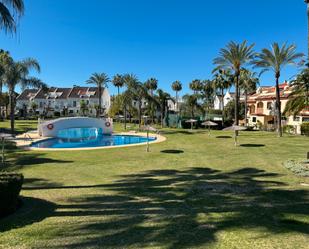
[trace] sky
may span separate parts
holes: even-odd
[[[222,48],[231,40],[238,42],[246,40],[250,43],[255,43],[255,50],[258,51],[274,42],[282,43],[286,42],[295,44],[299,52],[307,53],[307,26],[306,7],[303,0],[150,0],[25,0],[25,14],[20,20],[17,34],[13,36],[0,32],[0,48],[10,51],[11,55],[17,60],[29,57],[37,58],[41,66],[41,73],[37,76],[50,86],[67,87],[74,85],[85,85],[85,81],[95,72],[105,72],[111,77],[117,73],[134,73],[142,82],[151,77],[157,78],[159,82],[159,87],[171,93],[171,83],[176,80],[180,80],[183,85],[182,95],[189,92],[189,82],[195,79],[211,79],[211,72],[214,67],[212,62]],[[261,77],[260,85],[274,85],[274,73],[266,73]],[[296,68],[288,67],[282,73],[281,81],[291,79],[297,72]],[[116,89],[109,83],[109,89],[112,94],[116,93]]]

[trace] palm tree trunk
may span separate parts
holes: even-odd
[[[138,113],[139,127],[140,130],[141,126],[141,120],[142,118],[141,115],[142,117],[141,112],[141,107],[142,103],[140,100],[138,103]]]
[[[176,108],[175,109],[177,114],[178,112],[178,91],[176,91]]]
[[[165,127],[164,126],[163,122],[164,120],[164,114],[165,110],[164,109],[164,105],[162,105],[161,108],[161,128]]]
[[[281,104],[280,97],[279,80],[280,74],[277,73],[276,76],[276,102],[277,118],[277,127],[278,137],[282,137],[282,131],[281,116]]]
[[[247,110],[248,112],[247,108],[248,110],[247,105],[247,90],[245,90],[245,123],[246,127],[248,123],[247,120]]]
[[[14,91],[12,90],[10,91],[9,92],[9,98],[10,114],[10,118],[11,134],[13,136],[15,136],[15,128],[14,126],[15,122],[14,109],[15,111],[14,100]]]
[[[100,117],[101,113],[101,104],[102,92],[102,88],[99,84],[98,88],[99,94],[99,103],[97,116]]]
[[[127,111],[126,104],[125,102],[124,109],[124,128],[126,131],[127,127]]]
[[[235,125],[239,125],[239,74],[236,74],[235,91],[235,119],[234,123]]]

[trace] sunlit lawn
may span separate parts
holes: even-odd
[[[9,153],[10,169],[22,172],[26,178],[22,195],[24,204],[18,212],[0,221],[0,248],[238,248],[309,248],[309,179],[296,176],[282,166],[282,161],[304,157],[309,148],[309,138],[294,136],[276,137],[274,133],[252,132],[241,132],[239,139],[241,146],[235,148],[230,133],[218,131],[212,132],[211,136],[202,130],[194,131],[165,129],[167,141],[151,146],[151,152],[146,154],[144,146],[116,149],[73,152],[35,152],[13,151]],[[22,120],[18,125],[24,124]]]

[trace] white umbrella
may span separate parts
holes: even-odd
[[[147,125],[148,126],[144,126],[143,129],[144,130],[148,131],[147,132],[147,147],[146,151],[149,152],[149,133],[150,131],[157,132],[157,129],[151,126]]]
[[[234,125],[229,127],[228,127],[222,130],[227,131],[235,131],[234,137],[235,145],[236,147],[237,145],[237,136],[236,131],[242,131],[247,129],[248,128],[244,126]]]
[[[196,123],[198,121],[194,119],[190,119],[185,121],[187,123],[191,123],[191,131],[193,128],[193,123]]]
[[[207,126],[208,126],[208,131],[209,129],[208,135],[210,135],[210,126],[217,126],[218,124],[214,122],[210,121],[206,121],[202,123],[202,125]]]

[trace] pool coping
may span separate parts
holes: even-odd
[[[147,142],[132,144],[123,145],[111,146],[89,147],[75,148],[41,148],[31,147],[32,142],[33,143],[38,142],[52,138],[50,137],[40,137],[37,133],[33,133],[29,132],[16,137],[15,142],[16,142],[16,146],[20,148],[25,150],[42,151],[74,151],[89,150],[110,149],[121,148],[147,145]],[[153,137],[157,138],[153,141],[149,141],[149,144],[153,144],[160,143],[166,141],[167,138],[159,134],[149,133],[149,137]],[[118,133],[113,133],[113,135],[118,135],[137,136],[141,136],[146,137],[148,133],[144,132],[137,132],[135,133],[131,132],[122,132]]]

